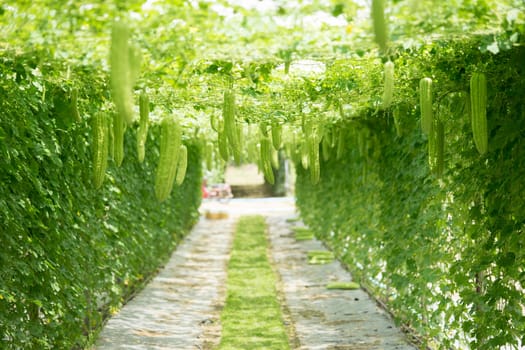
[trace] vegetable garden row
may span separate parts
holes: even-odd
[[[446,349],[497,349],[525,344],[524,294],[525,150],[523,142],[525,131],[525,64],[523,3],[509,0],[496,9],[507,16],[498,25],[467,35],[425,36],[416,42],[400,41],[401,25],[389,32],[384,13],[400,20],[414,2],[372,1],[373,21],[345,23],[345,34],[362,47],[353,49],[341,39],[316,57],[313,44],[300,37],[268,56],[264,46],[274,49],[275,41],[261,42],[260,56],[239,57],[225,42],[235,42],[213,31],[213,23],[229,27],[212,2],[176,3],[131,1],[129,5],[91,1],[76,9],[69,1],[64,14],[48,0],[39,7],[8,2],[1,10],[8,40],[1,43],[0,72],[0,223],[0,338],[13,349],[82,348],[92,339],[105,316],[115,310],[150,277],[197,218],[203,169],[222,169],[226,163],[256,162],[270,184],[276,181],[282,157],[293,160],[297,173],[296,196],[301,215],[317,236],[325,240],[371,292],[387,305],[399,321],[420,335],[427,346]],[[492,1],[457,1],[436,10],[472,10],[482,24],[490,22]],[[356,13],[358,6],[320,2],[312,6],[331,11],[333,18]],[[276,16],[310,14],[308,5],[296,11],[281,4]],[[244,21],[265,21],[264,17],[245,9]],[[215,56],[201,56],[216,46],[223,49]],[[320,29],[317,38],[333,35],[333,31]],[[26,19],[34,20],[37,28],[27,27]],[[227,1],[220,4],[243,12]],[[87,46],[74,46],[74,37]]]

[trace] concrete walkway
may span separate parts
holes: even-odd
[[[212,349],[220,340],[220,325],[219,318],[225,295],[226,270],[235,221],[242,215],[264,215],[269,225],[269,237],[272,248],[269,253],[280,281],[278,288],[285,302],[286,320],[294,337],[291,341],[294,349],[325,350],[407,350],[415,348],[407,344],[403,335],[381,309],[361,290],[347,291],[325,289],[326,283],[333,281],[351,281],[351,276],[338,262],[322,265],[307,265],[307,250],[325,250],[319,241],[296,242],[292,235],[291,226],[285,219],[296,216],[293,200],[289,198],[269,199],[235,199],[226,204],[211,202],[203,203],[202,212],[223,212],[228,214],[228,219],[218,220],[208,220],[203,217],[174,253],[169,263],[150,284],[109,321],[101,333],[94,349],[174,349],[181,350]]]
[[[165,349],[174,350],[210,348],[220,340],[220,330],[219,319],[221,306],[225,296],[226,266],[228,261],[233,229],[233,219],[216,221],[201,220],[179,246],[164,269],[134,298],[116,315],[110,319],[99,336],[95,349]]]
[[[409,350],[416,349],[408,344],[405,337],[393,324],[387,313],[378,307],[363,290],[327,290],[326,285],[331,282],[351,282],[351,276],[337,260],[324,265],[308,265],[307,251],[322,251],[327,249],[318,240],[296,241],[288,223],[283,216],[269,217],[269,233],[275,267],[281,277],[286,303],[294,325],[299,344],[298,349],[313,350]]]

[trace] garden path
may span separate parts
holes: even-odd
[[[229,218],[220,220],[208,220],[203,217],[188,236],[183,240],[164,269],[133,299],[116,315],[110,319],[101,333],[94,349],[175,349],[180,350],[211,349],[220,341],[220,313],[225,295],[226,270],[235,222],[242,215],[264,215],[269,225],[270,256],[280,281],[278,288],[285,303],[285,322],[290,328],[292,348],[304,350],[411,350],[416,348],[409,344],[401,331],[395,327],[388,315],[362,290],[326,290],[325,285],[332,281],[351,281],[351,276],[338,261],[320,265],[308,265],[307,252],[311,250],[327,250],[318,240],[296,241],[291,229],[292,224],[285,220],[296,216],[293,199],[287,198],[268,199],[235,199],[226,204],[211,202],[203,203],[202,212],[226,212]]]

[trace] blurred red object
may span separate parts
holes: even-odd
[[[202,191],[202,198],[207,198],[209,197],[209,193],[207,188],[204,182],[201,187]]]

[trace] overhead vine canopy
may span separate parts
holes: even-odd
[[[159,0],[137,1],[9,1],[2,3],[0,20],[3,36],[0,46],[4,49],[24,48],[47,51],[53,57],[64,59],[72,64],[92,65],[108,71],[111,23],[118,19],[127,21],[132,29],[131,41],[140,47],[143,58],[137,88],[148,88],[155,96],[152,102],[168,109],[182,108],[194,116],[201,110],[219,108],[226,75],[234,77],[237,91],[243,96],[239,101],[242,118],[256,121],[273,111],[276,105],[291,112],[298,101],[312,100],[312,94],[305,93],[309,86],[319,89],[319,80],[332,81],[341,73],[341,68],[367,71],[353,75],[362,103],[377,90],[369,84],[370,71],[378,62],[378,49],[375,43],[370,16],[370,1],[363,0],[349,1],[332,0],[290,1],[265,0],[255,1],[165,1]],[[394,57],[404,50],[414,50],[441,37],[460,38],[466,35],[485,35],[483,50],[494,52],[506,49],[516,41],[517,27],[523,25],[522,3],[518,0],[456,0],[452,1],[407,0],[403,1],[387,1],[385,7],[390,44],[383,57]],[[347,93],[339,86],[333,85],[330,93]],[[285,76],[284,71],[291,64],[289,74]]]
[[[132,104],[138,105],[138,90],[148,94],[153,108],[149,119],[161,119],[166,115],[177,115],[189,137],[199,136],[206,143],[212,142],[215,146],[204,149],[221,149],[220,135],[222,128],[223,94],[228,88],[235,97],[235,116],[241,138],[249,140],[242,151],[247,154],[235,156],[237,163],[244,157],[256,160],[260,143],[255,130],[245,125],[262,124],[260,129],[265,137],[267,125],[274,124],[276,129],[288,124],[284,138],[293,144],[287,147],[290,156],[297,150],[297,133],[305,133],[305,121],[312,122],[321,138],[325,129],[342,118],[354,118],[383,106],[383,62],[398,60],[400,69],[397,73],[396,94],[393,98],[394,103],[414,101],[413,80],[430,73],[410,62],[416,56],[420,65],[433,54],[433,48],[479,36],[480,52],[496,53],[509,49],[518,42],[519,34],[525,20],[520,2],[516,0],[458,0],[445,2],[409,0],[401,1],[365,0],[259,1],[160,1],[62,1],[43,0],[36,4],[32,2],[8,1],[2,5],[1,21],[5,39],[0,44],[5,50],[25,48],[45,52],[49,57],[63,60],[67,65],[64,76],[69,80],[69,66],[90,66],[103,72],[112,71],[112,86],[129,85],[120,95],[115,89],[106,95],[108,101],[113,99],[120,114],[125,110],[127,123],[135,121]],[[120,61],[128,61],[127,52],[122,58],[109,51],[120,48],[126,51],[129,44],[134,49],[135,71],[133,79],[125,79],[126,71]],[[111,29],[125,26],[123,46],[112,44]],[[128,96],[128,106],[119,106],[118,100]],[[114,73],[119,69],[125,74],[116,82]],[[223,147],[222,158],[229,161],[229,153]],[[391,67],[390,91],[393,87],[394,71]],[[387,106],[393,104],[391,95]]]
[[[136,226],[120,227],[122,217],[149,217],[152,229],[165,224],[164,209],[153,199],[167,200],[173,187],[170,215],[184,214],[189,221],[198,206],[202,149],[209,169],[240,158],[257,161],[271,183],[279,149],[285,149],[297,167],[297,202],[304,220],[341,255],[378,294],[388,300],[400,319],[422,334],[428,334],[427,344],[452,348],[506,349],[525,345],[523,314],[525,199],[523,136],[524,132],[525,10],[524,0],[213,0],[90,0],[4,0],[0,6],[0,89],[4,93],[0,149],[7,184],[0,205],[9,234],[11,254],[2,255],[10,277],[1,282],[14,284],[6,314],[16,311],[10,337],[25,337],[19,330],[29,312],[37,323],[42,320],[21,295],[29,290],[17,274],[26,267],[10,267],[35,246],[24,225],[27,221],[46,240],[46,249],[33,254],[38,267],[42,256],[53,256],[59,267],[64,255],[51,232],[61,239],[85,235],[88,243],[95,229],[100,231],[95,240],[111,238],[120,244],[124,232],[134,232]],[[113,203],[125,202],[131,195],[133,206],[102,229],[98,227]],[[49,305],[43,311],[62,324],[65,304]],[[49,160],[48,188],[41,184],[43,158]],[[58,332],[67,349],[72,347],[68,332]],[[69,232],[60,227],[63,217],[70,220]],[[69,271],[61,277],[64,290],[70,281]],[[90,290],[80,276],[75,288]],[[129,148],[137,140],[137,163]],[[117,167],[106,167],[109,153]],[[69,176],[65,185],[58,180],[65,171]],[[91,283],[99,287],[97,267]],[[137,258],[121,247],[122,257]],[[142,251],[133,234],[128,239]],[[87,182],[86,169],[95,172]],[[86,207],[76,210],[75,199]]]
[[[248,125],[260,124],[263,138],[269,125],[283,133],[289,144],[286,148],[290,157],[302,147],[297,143],[298,134],[310,133],[304,122],[311,123],[321,139],[326,129],[341,119],[354,118],[383,106],[383,62],[398,60],[400,69],[393,102],[406,102],[413,105],[414,95],[413,80],[421,78],[425,68],[417,69],[410,62],[416,56],[420,64],[430,57],[434,48],[450,42],[461,42],[466,37],[480,36],[480,51],[496,54],[516,44],[525,19],[519,0],[449,1],[445,2],[409,0],[401,1],[365,0],[347,1],[329,0],[295,1],[156,1],[63,1],[42,0],[36,4],[32,2],[9,1],[2,5],[2,26],[6,40],[0,44],[6,50],[23,48],[45,52],[49,57],[65,61],[65,81],[70,79],[69,66],[89,66],[104,72],[112,71],[111,86],[130,85],[120,94],[114,89],[104,93],[109,102],[113,98],[120,115],[124,109],[128,123],[138,119],[133,113],[133,104],[138,105],[138,90],[147,93],[153,109],[149,119],[159,120],[168,115],[176,115],[189,138],[197,136],[213,146],[204,148],[226,161],[231,159],[226,148],[242,143],[233,141],[220,152],[211,151],[221,148],[223,94],[228,88],[235,97],[235,117],[241,139],[246,139],[243,149],[234,159],[238,162],[247,159],[260,162],[258,131]],[[110,50],[127,49],[128,45],[134,50],[135,71],[133,79],[124,79],[126,73],[119,61],[128,61],[127,56],[109,55]],[[112,44],[111,28],[126,27],[124,47]],[[127,106],[119,106],[118,100],[129,95]],[[125,74],[116,82],[113,72],[120,70]],[[69,95],[76,94],[72,76]],[[290,126],[280,131],[284,123]]]

